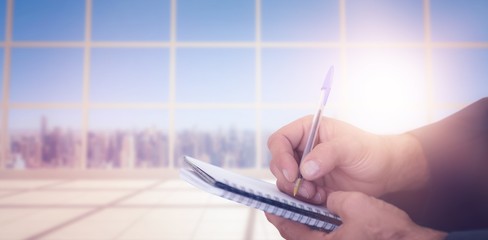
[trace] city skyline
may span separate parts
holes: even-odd
[[[87,135],[87,148],[83,149],[81,145],[81,131],[50,125],[47,117],[43,116],[39,119],[39,127],[35,130],[11,131],[9,139],[9,160],[5,162],[5,167],[11,169],[62,168],[78,168],[82,160],[82,151],[86,151],[86,166],[82,167],[89,169],[108,169],[161,168],[168,167],[170,158],[175,159],[175,166],[180,168],[183,155],[190,155],[223,167],[234,167],[245,168],[254,167],[256,159],[255,150],[255,134],[253,130],[242,130],[232,127],[215,131],[183,130],[176,133],[176,140],[174,156],[169,156],[168,132],[153,128],[139,129],[88,130]]]

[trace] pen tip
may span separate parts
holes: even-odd
[[[295,197],[297,195],[299,187],[301,182],[301,178],[298,178],[295,183],[293,190],[293,196]]]

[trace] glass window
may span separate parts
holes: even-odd
[[[262,40],[267,41],[326,41],[339,40],[339,10],[338,1],[308,0],[297,1],[291,0],[263,0],[261,9],[262,16]]]
[[[432,95],[437,103],[454,104],[459,104],[463,105],[471,103],[481,98],[488,96],[488,90],[486,77],[488,74],[488,70],[485,65],[488,61],[488,50],[484,49],[435,49],[433,52],[433,84],[432,88],[434,92]]]
[[[428,85],[426,80],[425,63],[425,50],[421,48],[417,49],[355,49],[348,51],[347,57],[348,61],[348,79],[347,102],[351,106],[346,117],[346,121],[370,131],[381,133],[395,133],[411,129],[426,121]]]
[[[264,102],[285,103],[318,103],[320,94],[320,88],[330,66],[334,65],[336,70],[334,74],[334,90],[335,92],[340,82],[339,70],[339,54],[337,50],[308,48],[304,49],[294,48],[290,49],[280,48],[271,48],[262,50],[262,99]],[[336,94],[332,92],[331,97]]]
[[[96,41],[169,41],[169,31],[170,7],[169,0],[104,0],[102,1],[93,1],[92,39]]]
[[[11,110],[9,117],[9,139],[10,157],[6,162],[6,168],[20,169],[51,168],[75,168],[81,159],[81,134],[80,130],[81,122],[81,111],[77,110]]]
[[[96,109],[90,111],[90,129],[88,133],[87,168],[151,168],[168,166],[168,115],[167,111],[157,110],[144,110],[140,109],[134,110],[127,109],[119,110]]]
[[[379,0],[348,0],[346,4],[346,30],[347,39],[351,41],[423,41],[424,37],[423,32],[423,1],[419,0],[405,0],[399,1]]]
[[[6,0],[0,0],[0,41],[4,41],[5,39],[5,29],[7,12],[6,11]]]
[[[14,8],[13,35],[13,39],[17,41],[79,41],[84,40],[85,12],[85,0],[38,0],[34,1],[26,0],[16,0]]]
[[[215,0],[208,0],[204,1],[198,0],[178,0],[177,25],[177,39],[181,41],[254,41],[255,35],[255,1],[225,0],[227,1]]]
[[[175,156],[176,166],[180,166],[184,155],[192,156],[201,160],[207,161],[215,165],[229,168],[234,167],[239,167],[246,168],[255,166],[255,125],[256,119],[255,110],[241,109],[199,109],[195,110],[177,110],[175,113],[175,129],[176,137]]]
[[[472,0],[468,1],[464,0],[431,0],[431,19],[432,39],[436,41],[476,41],[474,42],[488,41],[488,18],[486,14],[488,11],[488,1],[482,0]]]
[[[10,100],[14,102],[16,101],[23,102],[55,102],[59,101],[70,102],[81,102],[83,71],[83,50],[78,48],[14,48],[12,51],[10,89]]]
[[[250,49],[244,48],[240,49],[220,48],[199,49],[193,48],[178,49],[177,53],[176,76],[176,98],[178,102],[255,102],[255,60],[254,49]]]
[[[169,92],[169,54],[167,49],[154,49],[150,48],[138,49],[116,48],[96,48],[92,50],[91,69],[90,96],[92,101],[103,102],[159,102],[168,100]]]

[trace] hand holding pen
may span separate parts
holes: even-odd
[[[322,113],[328,98],[330,92],[333,76],[334,71],[334,67],[332,65],[328,71],[321,88],[321,93],[320,97],[319,106],[317,110],[314,115],[313,120],[304,151],[301,158],[302,159],[311,151],[315,144],[316,137],[320,124],[322,117]],[[299,171],[299,174],[294,186],[293,191],[293,196],[296,196],[299,188],[302,181],[302,177]],[[300,164],[301,160],[299,163]]]

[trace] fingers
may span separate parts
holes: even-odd
[[[290,183],[294,182],[298,176],[298,165],[293,152],[289,152],[285,151],[277,152],[272,153],[272,158],[270,163],[270,167],[271,171],[276,178],[280,180],[284,180]]]
[[[303,180],[301,184],[296,197],[301,200],[315,204],[325,204],[327,196],[326,190],[318,186],[314,183],[309,181]],[[287,181],[277,180],[276,184],[279,189],[283,192],[287,193],[289,195],[293,195],[293,189],[296,183],[291,183]]]
[[[305,134],[308,130],[305,131],[307,125],[308,127],[310,120],[308,116],[297,120],[283,127],[270,136],[268,140],[268,147],[271,153],[272,157],[270,164],[271,171],[277,179],[285,179],[289,182],[294,182],[298,176],[298,167],[297,160],[299,156],[296,152],[300,145],[305,144],[306,138]]]
[[[345,222],[349,221],[349,219],[354,219],[354,214],[365,213],[365,206],[371,206],[373,199],[369,196],[365,194],[358,192],[353,192],[337,191],[329,194],[327,201],[327,208],[334,213],[340,216],[343,220]]]
[[[363,145],[356,139],[348,137],[340,137],[317,145],[302,161],[300,168],[300,172],[305,179],[312,181],[324,176],[330,172],[336,167],[341,165],[345,166],[353,164],[353,161],[360,159],[358,155],[361,155],[363,151]]]

